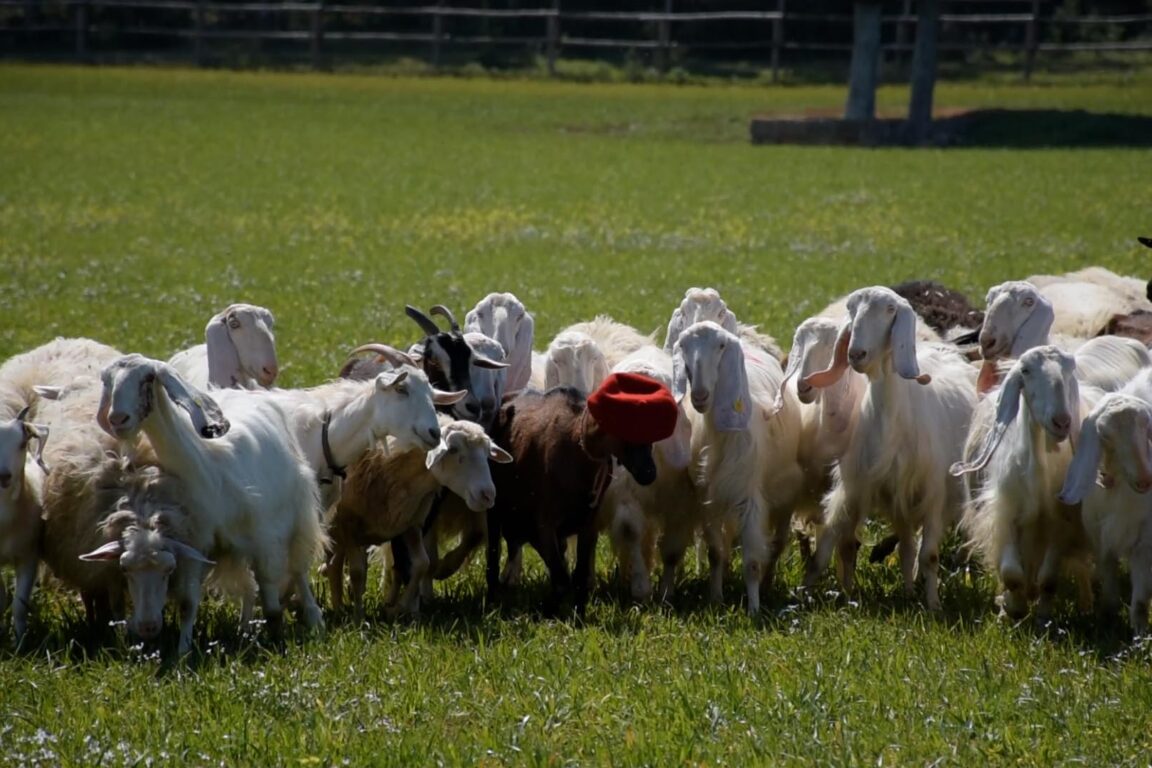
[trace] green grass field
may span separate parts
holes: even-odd
[[[513,290],[537,316],[538,347],[568,323],[605,311],[647,331],[662,327],[687,286],[713,284],[745,321],[760,323],[786,346],[795,324],[834,297],[861,285],[933,277],[980,298],[996,281],[1094,264],[1148,277],[1152,261],[1134,236],[1152,234],[1152,151],[1121,148],[878,150],[749,146],[746,123],[755,113],[836,107],[843,88],[688,87],[32,67],[0,66],[0,358],[60,335],[84,335],[159,358],[195,341],[212,312],[237,299],[273,308],[285,387],[313,383],[335,373],[348,348],[365,341],[407,342],[417,335],[402,305],[443,302],[461,312],[490,290]],[[545,590],[543,571],[531,556],[528,587],[502,612],[482,613],[480,569],[447,586],[420,622],[386,623],[375,592],[364,628],[333,618],[326,638],[269,650],[236,630],[234,609],[209,605],[197,630],[198,655],[181,665],[120,643],[91,654],[77,603],[51,591],[38,600],[28,655],[0,646],[0,764],[656,764],[1147,764],[1152,750],[1152,645],[1129,645],[1123,632],[1064,610],[1048,633],[995,620],[990,579],[966,571],[953,553],[942,591],[944,617],[932,617],[898,595],[898,567],[863,565],[856,599],[776,593],[761,621],[743,616],[734,571],[725,609],[708,608],[695,567],[674,608],[621,607],[607,582],[612,564],[600,558],[601,587],[584,624],[537,619],[529,609]],[[1141,72],[1042,79],[1031,87],[985,81],[939,87],[940,106],[1062,109],[1152,115],[1152,74]],[[898,108],[906,93],[885,88],[880,104]],[[782,580],[795,586],[799,568],[790,558]]]

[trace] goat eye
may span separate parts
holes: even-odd
[[[1021,371],[1022,375],[1027,376],[1029,376],[1032,372],[1030,368],[1025,367],[1021,369]]]
[[[228,322],[228,326],[232,329],[239,329],[241,324],[239,320],[233,317],[234,318],[229,318]]]
[[[1034,298],[1028,297],[1023,300],[1022,305],[1025,307],[1032,307],[1035,302]]]
[[[887,313],[892,314],[896,312],[896,306],[893,304],[889,304],[887,307]]]
[[[409,389],[406,384],[398,384],[395,389],[398,394],[403,395],[409,395]]]

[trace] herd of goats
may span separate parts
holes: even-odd
[[[1131,571],[1130,619],[1134,633],[1146,631],[1152,586],[1152,285],[1096,267],[1061,276],[1037,276],[992,287],[981,313],[956,292],[926,281],[861,288],[799,325],[787,357],[772,338],[739,321],[714,289],[691,288],[672,314],[664,343],[603,315],[564,329],[543,353],[533,352],[533,317],[511,293],[491,293],[467,313],[463,329],[447,308],[406,309],[424,336],[407,350],[371,343],[354,351],[336,380],[307,389],[278,389],[272,314],[259,306],[233,304],[208,322],[205,342],[161,362],[86,339],[55,339],[0,366],[0,565],[15,566],[15,599],[0,578],[0,616],[10,604],[17,643],[26,635],[34,585],[41,573],[78,592],[93,627],[121,618],[142,641],[158,637],[169,600],[179,613],[179,653],[189,652],[202,591],[211,587],[240,601],[241,621],[251,621],[258,600],[269,633],[281,632],[283,606],[291,599],[307,628],[324,626],[309,578],[321,558],[333,606],[362,616],[370,547],[383,554],[390,577],[389,612],[416,614],[437,580],[450,578],[484,546],[488,599],[520,581],[523,545],[531,545],[547,566],[551,583],[548,609],[587,606],[599,533],[608,532],[623,586],[636,601],[673,599],[683,553],[701,536],[709,553],[709,597],[720,602],[733,544],[740,544],[747,610],[756,614],[781,556],[795,537],[805,559],[804,587],[816,586],[836,553],[841,589],[852,592],[861,525],[870,518],[888,523],[906,588],[938,610],[940,541],[954,526],[999,581],[998,603],[1008,616],[1049,620],[1062,576],[1072,577],[1084,611],[1092,608],[1096,581],[1106,612],[1120,607],[1120,561]],[[618,375],[651,381],[672,410],[657,434],[637,428],[627,410],[595,410],[592,403]],[[567,552],[570,536],[577,540],[574,571]]]

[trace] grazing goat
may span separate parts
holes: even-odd
[[[949,467],[961,458],[962,444],[976,403],[975,370],[956,351],[931,346],[917,355],[916,316],[908,302],[886,287],[871,287],[852,292],[847,303],[848,316],[841,326],[831,367],[808,377],[802,382],[821,389],[837,383],[850,367],[868,377],[868,386],[861,402],[857,425],[833,475],[833,488],[825,498],[825,525],[804,581],[811,588],[831,560],[833,546],[840,552],[840,581],[846,592],[854,590],[857,527],[874,512],[885,512],[897,535],[906,592],[914,591],[917,568],[916,532],[922,530],[919,559],[928,609],[939,610],[938,579],[939,545],[946,530],[960,515],[964,491],[959,481],[947,475]]]
[[[350,575],[350,593],[356,617],[362,617],[367,567],[367,547],[401,538],[409,559],[408,583],[396,606],[397,611],[415,614],[419,609],[420,588],[429,564],[423,544],[423,526],[434,501],[444,488],[459,496],[473,512],[482,513],[493,505],[497,493],[488,462],[510,462],[512,457],[490,439],[478,425],[441,416],[441,440],[437,447],[426,453],[420,450],[394,451],[391,438],[388,448],[371,451],[350,467],[343,495],[328,517],[332,544],[326,567],[334,609],[343,606],[343,566],[347,561]]]
[[[406,306],[406,312],[427,335],[417,344],[414,351],[429,381],[435,388],[447,391],[467,391],[468,395],[447,409],[455,418],[477,421],[482,417],[483,406],[476,394],[477,389],[472,380],[473,368],[502,369],[507,368],[507,363],[497,362],[473,351],[451,312],[440,304],[431,308],[431,314],[444,316],[449,320],[450,331],[442,331],[431,318],[412,306]],[[373,378],[385,369],[385,360],[352,359],[348,361],[340,371],[340,377],[355,379]],[[354,355],[362,351],[373,351],[373,344],[353,350]]]
[[[101,372],[103,388],[96,421],[111,435],[124,441],[143,431],[156,454],[157,464],[186,483],[190,545],[205,556],[221,561],[225,572],[247,574],[243,566],[250,567],[258,585],[264,617],[275,637],[280,634],[282,618],[280,594],[293,589],[300,599],[304,623],[310,628],[323,627],[322,615],[312,595],[308,574],[326,539],[320,524],[321,511],[314,473],[297,446],[286,414],[267,393],[222,389],[210,396],[186,383],[169,365],[137,355],[129,355],[116,360]],[[180,653],[188,652],[201,594],[203,564],[189,558],[177,561],[177,592],[180,605]]]
[[[495,293],[490,293],[475,305],[465,316],[465,337],[470,332],[477,332],[499,343],[507,357],[508,368],[505,382],[506,392],[516,392],[526,387],[531,373],[532,349],[534,338],[534,319],[515,295],[508,293]],[[491,359],[497,359],[486,353],[481,352]]]
[[[797,460],[800,426],[798,408],[794,403],[773,415],[773,406],[783,384],[783,372],[777,360],[756,347],[742,343],[736,335],[710,320],[693,324],[682,331],[674,346],[674,393],[678,400],[687,394],[691,402],[692,455],[703,513],[710,563],[710,598],[715,602],[722,600],[722,584],[731,540],[738,531],[741,540],[748,613],[759,613],[761,582],[771,584],[777,562],[787,547],[793,508],[804,479]],[[678,563],[679,556],[666,550],[665,574]],[[794,396],[785,391],[786,401]]]
[[[953,476],[980,473],[961,524],[971,546],[983,559],[989,571],[998,573],[1003,590],[1002,607],[1007,616],[1020,620],[1028,611],[1029,601],[1039,595],[1036,617],[1040,624],[1050,620],[1061,566],[1066,564],[1074,568],[1080,584],[1082,609],[1092,604],[1090,555],[1078,508],[1062,504],[1056,499],[1072,458],[1072,446],[1077,442],[1081,422],[1103,393],[1094,387],[1081,388],[1076,377],[1077,359],[1053,346],[1037,346],[1023,353],[1005,378],[997,396],[985,398],[976,409],[965,450],[966,460],[951,467]]]
[[[272,386],[279,371],[273,332],[274,320],[272,313],[266,308],[249,304],[238,303],[230,305],[212,317],[205,328],[206,343],[180,351],[169,359],[169,363],[188,383],[200,388],[267,388]]]
[[[0,419],[10,419],[31,406],[28,418],[33,421],[39,420],[40,396],[37,387],[41,385],[54,388],[66,387],[82,377],[99,377],[100,371],[106,364],[121,356],[121,352],[107,345],[85,338],[59,338],[13,357],[0,366]]]
[[[1081,503],[1084,526],[1095,550],[1102,589],[1102,606],[1108,616],[1119,606],[1118,564],[1122,557],[1129,561],[1132,583],[1129,617],[1134,634],[1139,637],[1148,631],[1149,603],[1152,598],[1152,493],[1152,390],[1152,369],[1141,373],[1119,392],[1104,395],[1082,423],[1079,441],[1060,494],[1060,500],[1066,504]]]
[[[739,322],[736,317],[714,288],[688,288],[678,308],[674,310],[668,324],[663,348],[666,353],[671,355],[676,341],[684,329],[698,322],[711,321],[739,337],[745,342],[766,352],[778,360],[783,360],[783,353],[775,339],[768,335],[760,333],[756,327]]]
[[[489,601],[494,600],[498,591],[501,539],[507,540],[511,552],[527,542],[539,553],[549,570],[552,588],[549,609],[555,609],[573,585],[576,613],[584,614],[594,568],[598,510],[611,475],[614,458],[643,486],[654,482],[657,470],[652,455],[652,443],[670,435],[674,426],[676,409],[670,395],[658,382],[639,376],[614,374],[587,400],[576,389],[561,387],[543,393],[529,389],[504,404],[491,434],[494,440],[506,446],[514,462],[494,468],[493,476],[497,491],[496,504],[489,510],[486,570]],[[645,395],[653,414],[612,406],[620,391]],[[564,552],[564,539],[577,534],[577,560],[574,574],[570,575]]]
[[[41,456],[49,433],[48,426],[26,421],[28,407],[11,420],[0,424],[0,566],[10,564],[15,567],[16,577],[12,616],[16,642],[20,643],[27,629],[27,615],[36,576],[41,532],[42,488],[47,469]],[[0,636],[6,633],[5,613],[9,598],[4,579],[0,574]]]

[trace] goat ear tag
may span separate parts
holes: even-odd
[[[733,411],[738,414],[742,414],[745,409],[745,404],[743,398],[737,398],[733,404]]]

